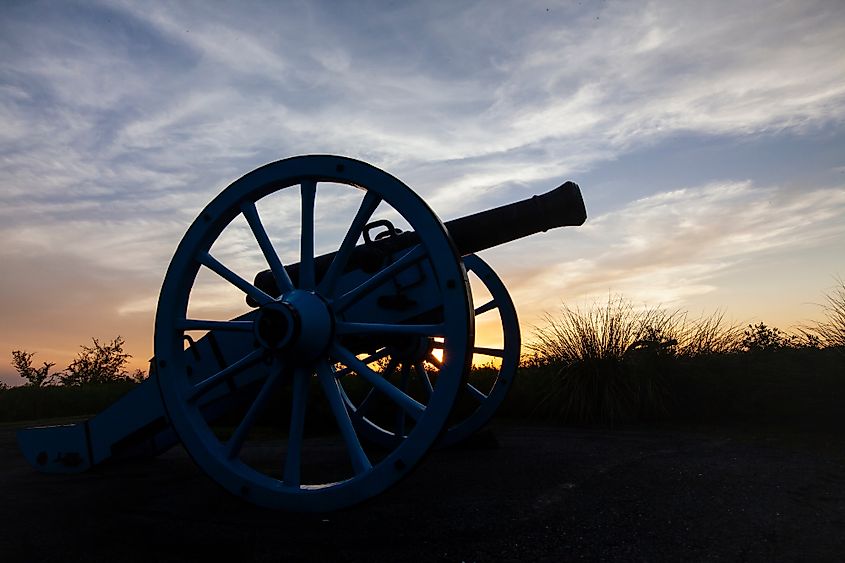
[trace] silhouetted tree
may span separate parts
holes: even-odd
[[[118,335],[114,340],[106,344],[101,344],[96,338],[92,338],[93,342],[93,347],[82,345],[82,350],[66,369],[57,376],[62,385],[81,385],[91,383],[103,383],[119,381],[126,381],[134,379],[125,370],[125,366],[131,355],[123,352],[124,339]]]
[[[56,364],[51,362],[43,362],[42,367],[38,368],[32,367],[32,360],[35,353],[26,352],[21,350],[12,350],[13,365],[19,375],[27,381],[26,385],[36,387],[45,386],[54,380],[56,374],[50,374],[49,371]]]

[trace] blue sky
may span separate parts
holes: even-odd
[[[590,217],[585,227],[550,232],[484,253],[512,290],[526,333],[563,302],[583,305],[619,292],[635,302],[684,308],[695,314],[722,309],[737,322],[763,321],[785,328],[819,315],[816,305],[845,269],[845,4],[840,1],[742,2],[582,2],[3,2],[0,13],[0,350],[26,349],[63,367],[91,336],[106,340],[121,333],[139,366],[151,355],[155,303],[164,271],[182,234],[199,210],[229,182],[262,164],[295,154],[336,153],[363,159],[390,172],[418,191],[444,220],[541,193],[570,178],[581,185]],[[6,361],[0,361],[0,379],[17,383]]]

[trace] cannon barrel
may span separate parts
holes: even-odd
[[[567,182],[543,195],[535,195],[530,198],[449,221],[444,224],[460,255],[464,256],[557,227],[582,225],[586,219],[586,211],[579,186],[573,182]],[[382,262],[382,257],[410,247],[419,240],[415,232],[405,232],[378,239],[356,247],[349,259],[346,267],[347,271],[360,268],[373,272]],[[270,270],[265,270],[256,274],[255,285],[270,295],[276,296],[280,293]],[[315,257],[315,272],[318,280],[325,273],[334,257],[335,252]],[[292,264],[285,267],[292,280],[297,284],[299,264]],[[247,302],[252,306],[257,305],[248,297]]]
[[[586,219],[586,210],[578,185],[572,182],[567,182],[554,190],[520,201],[446,222],[445,225],[460,254],[464,256],[557,227],[582,225]]]

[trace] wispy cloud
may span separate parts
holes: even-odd
[[[463,2],[459,3],[213,2],[150,3],[126,1],[79,4],[20,3],[4,6],[0,26],[0,233],[2,266],[37,275],[36,262],[66,256],[66,283],[82,291],[76,268],[119,272],[138,281],[129,292],[116,292],[110,310],[137,311],[154,302],[158,281],[182,232],[203,206],[228,183],[257,166],[293,154],[320,152],[345,154],[373,162],[408,182],[446,219],[515,200],[647,147],[669,142],[678,133],[728,138],[806,134],[825,128],[841,129],[845,112],[845,5],[837,1],[758,3],[714,2]],[[560,290],[560,278],[587,293],[612,285],[664,288],[673,299],[713,289],[708,273],[754,253],[772,251],[797,232],[786,211],[813,212],[784,190],[760,186],[741,177],[643,199],[630,189],[594,195],[614,202],[617,215],[599,218],[573,241],[597,250],[579,263],[587,278],[537,264],[531,283],[547,289],[532,294],[524,283],[521,296],[529,304]],[[0,305],[13,326],[11,312],[23,285],[6,284]],[[723,236],[693,256],[685,249],[712,230]],[[739,215],[756,227],[737,231],[724,217]],[[536,251],[549,242],[543,239],[522,247]],[[804,197],[840,196],[815,189]],[[832,236],[842,234],[825,218]],[[553,252],[555,260],[578,258]]]
[[[503,251],[500,260],[506,264],[513,255],[526,253],[545,258],[540,264],[530,266],[523,275],[515,265],[511,287],[516,300],[527,314],[536,316],[556,305],[549,297],[599,299],[610,291],[622,293],[639,302],[682,305],[687,298],[718,291],[720,277],[725,271],[766,257],[804,251],[845,238],[845,187],[797,193],[777,187],[758,187],[747,181],[712,184],[656,194],[635,201],[621,209],[592,219],[577,231],[568,234],[566,248],[550,239],[520,242],[520,249]]]
[[[579,11],[537,4],[463,4],[454,8],[378,7],[348,15],[333,4],[256,4],[234,10],[223,4],[154,5],[127,3],[118,8],[76,13],[70,20],[29,21],[10,30],[9,51],[20,55],[5,64],[14,89],[24,95],[54,103],[25,103],[13,97],[3,116],[19,134],[9,140],[52,164],[9,162],[30,172],[25,181],[48,171],[46,185],[67,190],[61,171],[84,186],[96,187],[103,174],[130,184],[142,169],[160,172],[147,187],[171,186],[206,196],[249,167],[284,155],[315,151],[333,151],[372,159],[400,174],[413,170],[421,191],[431,193],[447,215],[456,207],[444,193],[436,167],[449,171],[450,190],[474,199],[478,187],[559,177],[680,131],[739,134],[841,121],[845,94],[841,4],[782,3],[759,10],[749,5],[715,8],[697,3],[589,4]],[[21,131],[22,123],[35,128],[40,143]],[[85,40],[67,31],[82,22]],[[347,16],[365,25],[349,29]]]

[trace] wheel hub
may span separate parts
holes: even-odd
[[[289,292],[280,299],[259,308],[255,325],[255,335],[259,345],[275,353],[283,354],[286,358],[300,364],[312,361],[326,351],[333,334],[334,325],[331,313],[322,298],[312,292],[303,290],[294,290]]]
[[[256,337],[261,346],[273,350],[287,350],[296,339],[301,330],[301,322],[297,310],[284,301],[277,301],[263,307],[259,310],[257,320],[255,324]]]

